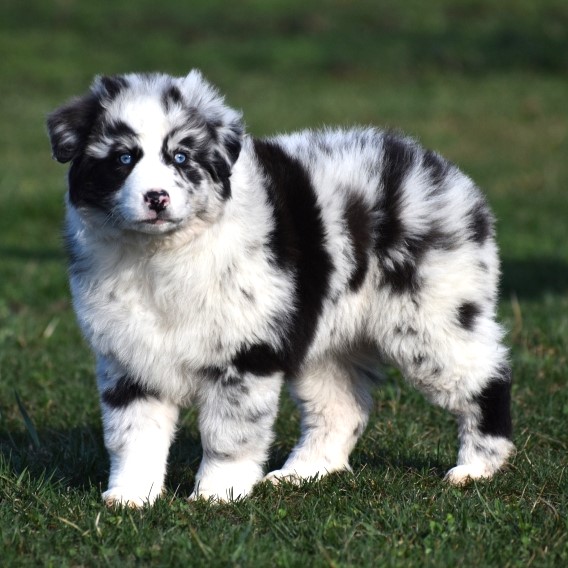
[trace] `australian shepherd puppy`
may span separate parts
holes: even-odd
[[[499,264],[492,216],[480,191],[456,166],[408,138],[373,128],[309,131],[260,140],[245,134],[241,117],[196,70],[181,79],[159,74],[134,74],[97,78],[88,93],[65,104],[47,118],[54,159],[69,163],[66,232],[74,306],[82,331],[95,353],[105,441],[110,457],[110,478],[104,501],[139,506],[152,502],[162,493],[169,447],[175,432],[180,406],[197,406],[203,454],[192,496],[225,500],[247,495],[259,480],[302,480],[349,468],[349,455],[365,428],[371,406],[371,371],[380,361],[396,365],[410,383],[458,418],[460,446],[456,465],[445,476],[452,483],[493,476],[512,452],[510,409],[511,375],[502,330],[495,319]],[[290,389],[301,410],[302,436],[281,469],[264,474],[282,383]]]

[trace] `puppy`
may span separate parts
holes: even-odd
[[[138,506],[153,502],[162,493],[168,454],[180,408],[194,403],[198,409],[203,455],[192,496],[225,500],[245,496],[263,478],[282,382],[286,382],[301,410],[302,437],[281,469],[264,476],[273,482],[311,478],[349,468],[349,455],[366,426],[371,405],[371,376],[379,361],[393,364],[432,402],[449,410],[458,418],[460,446],[456,465],[445,476],[453,484],[492,476],[512,453],[510,407],[511,376],[502,331],[495,318],[499,264],[492,216],[480,191],[457,167],[408,138],[376,129],[307,131],[260,140],[244,134],[242,118],[196,70],[181,79],[157,74],[98,77],[87,94],[69,102],[47,117],[54,159],[71,163],[68,175],[66,238],[72,296],[79,324],[97,359],[97,378],[111,469],[104,502]]]

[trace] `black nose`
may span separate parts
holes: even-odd
[[[170,198],[168,193],[164,190],[149,190],[144,196],[144,200],[150,210],[152,210],[158,213],[166,209],[170,202]]]

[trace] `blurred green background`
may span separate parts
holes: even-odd
[[[77,565],[157,563],[208,565],[442,565],[456,562],[503,566],[568,564],[566,489],[568,397],[566,385],[566,339],[568,332],[568,6],[566,0],[316,0],[236,0],[232,2],[175,0],[0,0],[0,528],[6,565]],[[371,124],[403,130],[454,161],[484,189],[497,215],[503,266],[500,315],[508,329],[515,375],[514,411],[518,452],[510,472],[495,481],[463,492],[443,487],[438,479],[456,456],[453,420],[427,405],[403,384],[395,370],[376,398],[376,412],[353,458],[357,477],[339,476],[307,489],[260,489],[256,499],[215,509],[184,504],[200,457],[194,413],[187,413],[172,453],[168,504],[143,513],[101,511],[97,493],[106,476],[107,464],[101,438],[91,356],[78,333],[70,305],[61,237],[65,168],[52,161],[44,124],[47,113],[65,100],[86,90],[94,75],[136,71],[160,71],[181,75],[196,66],[225,93],[229,104],[243,110],[249,133],[260,135],[322,125]],[[297,414],[285,397],[272,461],[278,466],[297,436]]]

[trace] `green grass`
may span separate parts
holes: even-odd
[[[135,566],[451,566],[559,566],[568,565],[568,441],[566,435],[568,407],[566,339],[568,335],[568,116],[568,7],[565,0],[501,0],[360,1],[250,0],[239,2],[140,1],[4,0],[0,8],[0,465],[0,555],[2,566]],[[217,506],[186,502],[201,453],[194,412],[185,413],[171,456],[167,495],[150,511],[105,510],[99,496],[109,470],[100,427],[92,359],[77,329],[70,304],[60,232],[63,210],[64,169],[51,161],[44,125],[45,114],[64,100],[84,90],[94,74],[156,69],[181,75],[195,65],[227,93],[228,101],[244,111],[250,132],[257,134],[330,124],[374,123],[403,129],[455,161],[485,189],[498,217],[503,263],[501,318],[508,329],[515,377],[513,411],[518,452],[507,471],[491,481],[456,490],[440,480],[456,458],[455,424],[447,414],[428,405],[391,370],[384,388],[376,393],[373,417],[352,458],[354,474],[337,475],[303,486],[259,487],[249,500]],[[270,465],[279,466],[298,434],[298,414],[285,396]]]

